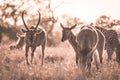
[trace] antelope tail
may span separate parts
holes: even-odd
[[[90,27],[94,30],[95,34],[96,32],[97,40],[95,45],[89,53],[88,56],[94,55],[93,54],[96,49],[97,45],[99,41],[99,39],[97,31],[92,27]]]

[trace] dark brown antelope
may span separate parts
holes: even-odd
[[[22,28],[22,32],[25,33],[25,52],[26,60],[27,64],[29,64],[28,57],[28,52],[30,47],[32,52],[31,55],[31,63],[32,63],[34,55],[34,53],[36,49],[37,46],[41,46],[42,50],[42,64],[43,66],[44,53],[46,41],[46,35],[45,31],[40,28],[38,28],[38,24],[39,26],[41,16],[39,11],[38,10],[39,16],[39,17],[37,25],[35,27],[33,26],[29,27],[31,28],[29,29],[24,20],[24,10],[22,14],[22,19],[25,27],[26,29],[27,30],[23,29]]]
[[[61,26],[63,30],[62,31],[62,37],[61,41],[63,42],[67,40],[69,41],[69,42],[72,46],[76,54],[76,64],[78,64],[78,60],[77,47],[76,37],[72,32],[72,28],[73,30],[76,26],[76,24],[69,28],[65,27],[60,23]],[[103,34],[98,30],[97,30],[99,38],[99,42],[98,43],[97,48],[99,55],[100,62],[102,63],[102,58],[103,60],[102,56],[105,43],[105,38]]]
[[[16,34],[16,35],[18,39],[15,45],[11,45],[10,48],[10,50],[17,49],[23,49],[21,48],[25,45],[24,44],[25,35]]]
[[[107,51],[108,57],[108,61],[110,61],[112,57],[112,55],[114,52],[115,50],[116,56],[116,60],[120,65],[120,45],[119,38],[116,31],[111,29],[106,29],[101,27],[95,26],[95,28],[101,31],[105,36],[105,50]]]
[[[76,54],[76,64],[78,64],[78,63],[77,60],[78,62],[77,57],[78,59],[77,52],[77,48],[76,37],[72,32],[71,30],[75,28],[76,26],[76,24],[69,28],[66,27],[66,28],[60,23],[61,28],[63,29],[62,32],[62,37],[61,41],[63,42],[67,40],[69,41],[69,42],[72,46]]]
[[[102,58],[103,52],[103,51],[105,48],[105,39],[106,41],[105,36],[99,29],[95,28],[98,34],[99,40],[97,47],[98,53],[99,53],[99,57],[101,64],[103,61],[103,56]],[[92,23],[89,25],[87,26],[93,27],[94,27],[93,23]],[[88,27],[88,28],[89,28],[90,27]]]
[[[78,62],[80,66],[82,69],[83,73],[85,72],[85,68],[86,70],[87,68],[90,73],[92,59],[92,55],[93,57],[95,53],[96,52],[98,43],[99,41],[99,37],[97,31],[93,28],[89,26],[84,26],[80,31],[77,36],[77,44],[78,58]],[[98,66],[96,65],[97,70],[98,68]],[[96,58],[94,59],[96,60]],[[94,61],[96,62],[98,61]]]

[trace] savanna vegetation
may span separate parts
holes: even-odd
[[[67,41],[62,43],[61,40],[61,29],[59,23],[59,17],[55,16],[55,15],[54,11],[61,5],[65,3],[63,2],[62,1],[59,5],[58,3],[54,8],[51,7],[52,3],[51,0],[7,0],[2,0],[0,4],[0,80],[120,80],[120,67],[116,61],[115,60],[116,55],[114,54],[112,57],[112,59],[108,64],[107,59],[107,55],[105,50],[103,56],[104,60],[102,65],[100,65],[101,67],[99,72],[95,68],[94,60],[92,63],[92,77],[88,75],[85,79],[83,76],[80,69],[79,70],[75,62],[75,53],[73,49],[69,43]],[[41,66],[41,58],[39,59],[38,55],[41,55],[41,51],[39,47],[35,52],[34,61],[33,59],[33,64],[32,64],[28,66],[25,61],[25,52],[24,47],[21,49],[10,50],[9,46],[12,44],[15,44],[17,39],[16,34],[17,33],[23,34],[20,30],[20,29],[25,27],[22,22],[21,15],[22,11],[26,10],[25,18],[28,26],[32,25],[36,25],[37,19],[37,14],[35,10],[33,15],[30,11],[37,7],[37,10],[39,10],[41,14],[41,20],[40,25],[46,30],[47,34],[47,43],[45,51],[45,55],[44,62],[43,66]],[[119,38],[120,36],[120,30],[119,26],[120,24],[120,20],[115,20],[117,19],[112,20],[109,16],[105,15],[101,15],[95,20],[97,21],[93,23],[102,27],[113,29],[117,31]],[[63,15],[62,18],[65,22],[64,23],[68,26],[75,24],[81,25],[85,24],[87,24],[80,19],[80,18]],[[76,34],[79,29],[79,27],[78,27],[73,31]],[[31,1],[33,1],[34,5],[30,5]],[[20,3],[18,4],[15,3]]]

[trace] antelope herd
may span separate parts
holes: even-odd
[[[62,29],[62,36],[61,41],[63,42],[67,40],[68,40],[71,45],[73,48],[76,54],[76,61],[75,61],[77,65],[81,67],[83,71],[86,69],[88,69],[90,72],[91,67],[91,63],[94,57],[95,65],[96,63],[96,68],[99,69],[99,65],[96,56],[96,52],[98,51],[100,62],[102,65],[103,59],[102,54],[103,56],[103,50],[107,49],[108,59],[109,60],[111,60],[111,57],[114,51],[116,52],[116,60],[119,64],[120,62],[120,45],[116,31],[112,30],[108,30],[104,28],[98,26],[90,25],[86,25],[80,26],[79,32],[76,36],[72,31],[72,29],[73,29],[78,25],[76,24],[70,27],[64,27],[62,23],[60,23],[60,25]],[[31,63],[32,63],[34,55],[34,53],[36,49],[36,47],[41,46],[42,48],[42,65],[43,63],[44,57],[44,53],[46,41],[46,33],[43,29],[38,27],[39,25],[41,16],[39,11],[38,10],[39,16],[39,17],[37,25],[35,27],[33,26],[29,27],[31,28],[29,29],[24,20],[24,12],[23,10],[22,16],[22,20],[24,25],[26,29],[27,30],[21,29],[21,31],[26,34],[24,36],[20,35],[18,37],[18,43],[17,41],[16,45],[11,45],[10,48],[12,50],[16,48],[18,49],[23,47],[24,44],[25,46],[25,52],[26,60],[27,64],[29,64],[28,57],[28,52],[30,47],[32,52],[31,55]]]

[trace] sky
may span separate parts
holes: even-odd
[[[55,9],[55,15],[59,17],[60,16],[64,14],[75,17],[78,17],[82,20],[89,23],[96,21],[97,18],[100,18],[98,17],[102,15],[106,15],[108,16],[112,19],[120,19],[120,0],[62,0],[64,1],[59,7]],[[63,1],[61,0],[52,0],[53,4],[52,3],[53,7],[53,8],[57,5],[61,3]]]
[[[54,15],[58,17],[58,19],[62,19],[60,17],[65,14],[69,16],[76,17],[80,18],[83,22],[92,23],[90,22],[95,22],[97,18],[98,19],[101,15],[106,15],[113,19],[120,19],[120,0],[51,0],[52,2],[51,1],[53,12],[54,10]],[[38,9],[38,6],[34,5],[34,2],[33,1],[35,0],[31,0],[29,1],[34,8],[36,8],[36,10]],[[53,9],[58,5],[59,5],[55,10]],[[19,0],[16,0],[17,3],[19,3]],[[3,1],[1,0],[0,0],[1,3]],[[33,11],[31,12],[37,12],[35,11]],[[9,0],[7,1],[12,1],[10,0]],[[60,4],[61,3],[63,4]]]

